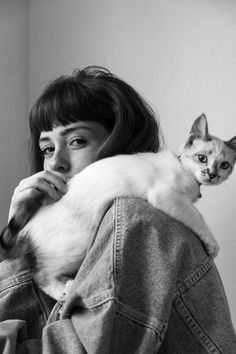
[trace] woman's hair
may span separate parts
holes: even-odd
[[[48,131],[59,125],[65,125],[79,121],[94,121],[103,125],[109,133],[109,136],[101,148],[98,154],[98,159],[119,154],[130,154],[138,152],[155,152],[159,150],[161,138],[160,130],[154,112],[145,100],[129,85],[114,75],[104,68],[96,66],[90,66],[81,70],[77,70],[70,76],[62,76],[52,82],[46,87],[41,95],[32,107],[29,118],[31,134],[31,168],[33,173],[37,172],[43,169],[43,156],[39,147],[39,138],[42,131]]]

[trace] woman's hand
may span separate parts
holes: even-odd
[[[67,192],[66,180],[64,176],[58,173],[52,172],[54,173],[44,170],[22,180],[21,181],[14,191],[11,201],[8,220],[10,220],[20,208],[24,209],[28,202],[29,203],[37,202],[40,198],[39,208],[42,204],[44,204],[50,201],[57,201]]]

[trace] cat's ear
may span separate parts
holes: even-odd
[[[204,113],[202,113],[194,122],[191,129],[190,133],[190,137],[191,135],[193,139],[195,138],[197,139],[208,140],[209,136],[208,130],[208,126],[207,119]]]
[[[233,137],[233,138],[228,141],[224,142],[226,143],[224,144],[236,153],[236,136]]]

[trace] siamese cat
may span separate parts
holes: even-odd
[[[194,123],[189,136],[181,151],[179,156],[167,150],[156,153],[139,153],[131,155],[119,155],[100,160],[90,165],[70,180],[68,184],[68,192],[57,202],[42,207],[32,216],[34,208],[30,207],[15,215],[0,235],[0,254],[5,258],[14,258],[22,256],[26,252],[33,254],[35,261],[34,278],[38,285],[48,294],[57,300],[61,297],[73,280],[73,275],[78,271],[85,256],[89,242],[96,230],[96,223],[105,207],[108,207],[112,200],[119,196],[131,196],[145,199],[152,205],[189,227],[202,241],[210,257],[215,257],[219,249],[217,242],[194,204],[200,196],[200,185],[214,185],[219,184],[226,180],[232,172],[236,158],[236,137],[226,142],[209,134],[207,120],[203,113]]]

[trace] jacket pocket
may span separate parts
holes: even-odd
[[[111,344],[110,352],[116,354],[126,353],[127,354],[131,353],[140,354],[151,354],[157,352],[163,340],[166,328],[166,324],[160,322],[155,319],[138,312],[122,302],[117,303],[116,313],[113,330],[113,334]]]
[[[117,312],[114,326],[113,331],[114,335],[113,335],[111,343],[110,352],[114,354],[119,354],[124,353],[129,354],[133,353],[138,354],[149,354],[156,353],[160,346],[162,341],[164,332],[164,328],[159,332],[155,330],[149,326],[147,326],[140,322],[135,321],[125,315],[121,313]]]
[[[205,350],[204,352],[215,354],[236,354],[236,339],[234,330],[232,324],[228,305],[222,283],[216,268],[213,262],[208,260],[205,264],[203,264],[187,279],[179,287],[179,296],[175,299],[174,304],[176,310],[183,321],[192,333],[194,337],[202,346]]]

